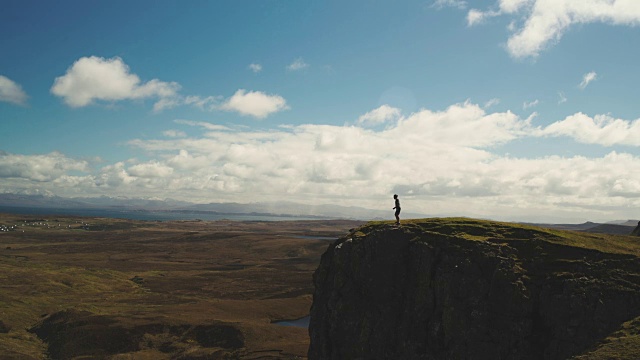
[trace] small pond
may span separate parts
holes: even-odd
[[[301,239],[320,240],[335,240],[338,238],[336,237],[318,236],[309,236],[299,235],[294,237]]]
[[[310,316],[309,316],[304,317],[299,319],[289,320],[273,321],[272,323],[275,324],[283,326],[288,326],[297,327],[308,328],[309,324]]]

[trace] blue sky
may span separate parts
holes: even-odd
[[[640,129],[637,86],[640,82],[640,3],[632,0],[350,1],[117,1],[56,3],[29,1],[3,1],[0,21],[0,192],[88,197],[111,196],[182,199],[197,202],[251,202],[284,200],[314,204],[356,205],[378,209],[392,208],[391,194],[398,192],[407,211],[443,216],[454,215],[530,221],[572,221],[638,218],[640,199]]]

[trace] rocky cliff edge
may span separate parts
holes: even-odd
[[[640,240],[634,237],[579,233],[512,224],[460,218],[412,220],[399,227],[383,222],[371,223],[357,229],[330,245],[314,275],[315,293],[311,310],[309,359],[572,359],[637,359],[640,353]]]

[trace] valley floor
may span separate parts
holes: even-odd
[[[282,221],[274,222],[190,221],[153,222],[103,218],[51,217],[0,214],[0,224],[7,228],[0,235],[0,359],[40,359],[47,355],[54,359],[68,359],[78,356],[94,356],[117,359],[187,359],[210,358],[264,359],[273,358],[305,359],[309,341],[307,329],[276,325],[273,321],[298,319],[308,315],[313,291],[312,275],[329,243],[326,238],[336,238],[362,223],[354,221]]]

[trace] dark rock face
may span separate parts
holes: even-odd
[[[464,220],[469,223],[457,227],[459,233],[432,223],[410,224],[397,228],[386,225],[374,225],[355,230],[329,247],[314,275],[315,293],[311,310],[309,359],[536,359],[566,359],[586,352],[623,323],[640,315],[640,265],[637,256],[607,253],[545,241],[552,234],[527,228],[511,228],[503,224]]]
[[[637,227],[632,231],[631,235],[634,236],[640,236],[640,222],[639,220]]]

